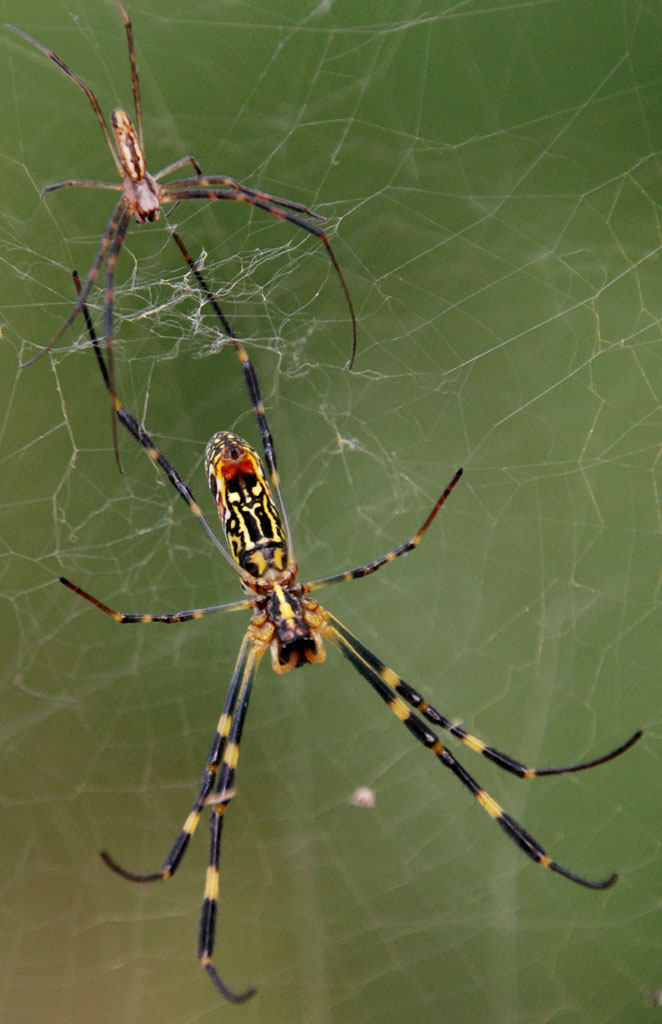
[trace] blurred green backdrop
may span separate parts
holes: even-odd
[[[237,616],[174,627],[121,629],[53,582],[61,572],[123,611],[163,611],[234,599],[238,585],[186,510],[127,436],[120,439],[125,476],[115,471],[105,395],[78,321],[52,354],[26,371],[17,368],[58,326],[72,302],[71,266],[85,272],[112,207],[112,194],[69,190],[38,200],[42,185],[74,176],[114,179],[114,169],[84,94],[39,53],[9,33],[3,34],[0,220],[2,268],[0,574],[2,649],[2,900],[0,1014],[5,1022],[292,1021],[320,1024],[480,1021],[570,1024],[649,1021],[661,977],[659,647],[662,257],[661,253],[662,13],[659,4],[628,0],[419,4],[418,0],[319,3],[132,0],[148,158],[152,172],[184,153],[195,153],[204,168],[307,203],[325,215],[357,308],[361,345],[353,373],[344,370],[351,337],[343,297],[322,247],[293,227],[235,204],[183,204],[171,215],[193,252],[205,252],[207,273],[257,363],[272,423],[303,577],[312,578],[372,559],[413,533],[458,464],[466,475],[419,551],[367,580],[326,592],[328,606],[441,710],[530,765],[546,766],[596,756],[645,726],[646,739],[622,759],[586,775],[523,783],[460,750],[471,771],[564,864],[594,878],[621,871],[615,890],[586,892],[530,864],[412,739],[332,650],[325,665],[280,679],[264,663],[249,712],[234,803],[226,824],[217,963],[230,986],[261,991],[242,1009],[223,1004],[196,965],[195,946],[207,851],[204,825],[174,881],[140,889],[111,876],[96,855],[104,847],[135,871],[158,868],[193,799],[245,621]],[[202,468],[203,447],[213,430],[234,428],[257,441],[235,356],[214,346],[215,331],[162,224],[131,228],[118,269],[117,361],[120,390],[213,515]],[[110,0],[2,0],[2,15],[56,50],[93,87],[105,111],[132,98],[120,12]],[[350,794],[360,784],[375,788],[374,810],[351,807]]]

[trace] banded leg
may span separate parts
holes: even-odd
[[[135,50],[133,36],[132,23],[123,5],[120,0],[116,0],[124,21],[127,40],[134,104],[136,129],[141,146],[144,146],[141,97],[139,78],[135,56]],[[198,175],[202,176],[202,170],[194,157],[187,155],[174,162],[161,170],[158,174],[154,176],[154,180],[190,163]]]
[[[156,445],[151,437],[135,417],[124,408],[117,394],[113,393],[108,371],[101,352],[98,339],[87,307],[84,300],[79,307],[83,314],[103,380],[113,402],[115,411],[119,421],[164,473],[174,488],[193,514],[199,521],[214,545],[235,572],[241,572],[211,527],[188,485],[184,482],[178,472]],[[80,297],[81,287],[78,275],[75,270],[72,276]]]
[[[383,556],[365,565],[305,584],[305,589],[307,593],[333,583],[342,582],[365,577],[373,573],[386,564],[415,549],[435,518],[462,475],[464,469],[460,468],[446,487],[423,524],[415,535]]]
[[[97,277],[102,262],[120,221],[125,204],[124,196],[122,196],[116,205],[108,222],[90,270],[80,289],[78,298],[68,316],[52,338],[37,354],[19,364],[21,369],[31,365],[52,349],[68,328],[81,310]]]
[[[123,16],[127,41],[134,102],[135,123],[140,143],[144,147],[141,96],[139,78],[135,56],[135,50],[133,36],[132,23],[120,0],[115,0]],[[190,163],[198,176],[203,176],[202,170],[196,159],[192,155],[187,155],[162,168],[154,177],[154,181]]]
[[[188,154],[161,168],[153,177],[156,182],[162,177],[179,169],[187,164],[191,164],[198,177],[202,177],[203,173],[202,169],[196,158]]]
[[[100,856],[112,870],[126,880],[137,882],[149,882],[163,880],[172,876],[178,868],[198,825],[204,806],[211,804],[211,833],[210,852],[201,917],[198,956],[203,967],[223,996],[234,1004],[244,1002],[256,993],[254,988],[238,994],[231,991],[225,984],[211,961],[215,938],[223,815],[230,801],[236,772],[241,736],[256,670],[264,650],[253,639],[249,626],[242,643],[222,712],[209,753],[199,792],[179,834],[159,871],[151,874],[137,874],[123,869],[106,850]],[[216,796],[208,800],[216,780]]]
[[[421,718],[408,708],[392,687],[387,670],[382,673],[375,668],[376,659],[366,660],[362,652],[365,648],[333,615],[326,611],[327,627],[325,634],[369,684],[411,733],[417,741],[433,752],[442,765],[450,770],[474,796],[480,805],[500,826],[509,838],[528,856],[537,863],[584,887],[600,890],[609,888],[616,882],[618,875],[614,873],[604,880],[593,881],[571,871],[551,858],[540,844],[485,791],[443,744],[436,734],[429,729]]]
[[[131,210],[125,209],[120,221],[109,251],[106,266],[106,279],[104,324],[108,383],[111,413],[111,430],[116,461],[119,472],[123,473],[119,452],[116,411],[118,402],[115,383],[114,358],[112,343],[113,333],[114,285],[115,269],[119,253],[122,247],[131,217]]]
[[[98,180],[82,179],[68,179],[65,181],[49,184],[43,187],[40,193],[40,199],[43,199],[47,193],[70,187],[81,187],[111,191],[124,191],[121,184],[110,183]]]
[[[292,552],[293,547],[286,507],[281,487],[274,441],[265,411],[256,369],[243,345],[236,336],[229,321],[223,312],[215,296],[195,261],[188,251],[179,235],[173,231],[172,236],[188,265],[205,297],[213,309],[226,334],[234,347],[241,364],[246,390],[257,421],[268,471],[281,511],[281,517],[287,541],[288,552]]]
[[[53,62],[84,91],[89,101],[104,135],[106,143],[114,161],[120,178],[123,174],[123,169],[111,140],[100,106],[92,90],[58,55],[25,32],[7,23],[7,28],[34,46]]]
[[[323,230],[292,211],[292,206],[283,201],[283,209],[276,205],[271,196],[245,189],[237,183],[229,191],[221,191],[216,182],[223,183],[226,178],[210,176],[202,179],[184,179],[165,184],[159,188],[159,198],[162,204],[187,199],[227,200],[246,203],[267,212],[300,228],[320,240],[324,246],[343,290],[350,315],[352,326],[352,346],[349,360],[346,365],[349,370],[354,362],[357,345],[357,322],[352,300],[345,279],[326,234]]]
[[[238,667],[242,657],[244,646],[248,651],[242,672],[243,676],[234,714],[229,725],[227,745],[224,750],[213,797],[204,801],[211,807],[210,822],[210,849],[199,932],[198,959],[215,986],[224,997],[234,1003],[244,1003],[258,991],[253,987],[238,995],[232,993],[224,983],[212,961],[216,935],[220,860],[224,814],[229,802],[227,795],[234,792],[234,782],[242,732],[256,670],[265,648],[249,639],[250,625],[239,656]]]
[[[172,624],[197,620],[214,613],[244,610],[249,610],[253,607],[253,603],[250,599],[218,605],[208,606],[169,613],[125,613],[114,610],[66,578],[59,576],[59,581],[74,593],[86,600],[120,624],[149,624],[153,623]]]
[[[132,89],[136,122],[136,126],[141,146],[144,145],[143,135],[142,114],[139,78],[136,64],[132,25],[129,17],[120,0],[115,0],[123,17],[128,48],[132,85]]]
[[[190,161],[194,166],[197,172],[197,178],[181,179],[170,184],[174,186],[191,186],[200,185],[206,187],[222,188],[230,192],[243,193],[244,201],[248,201],[248,197],[253,197],[263,202],[317,221],[324,222],[325,217],[301,203],[258,190],[245,185],[230,176],[224,175],[205,176],[196,161],[192,157],[188,156],[160,170],[153,178],[158,180],[177,168]]]
[[[639,730],[621,745],[608,753],[598,758],[566,766],[537,769],[529,768],[519,761],[491,746],[453,722],[428,703],[421,694],[406,682],[387,666],[340,622],[334,618],[334,627],[347,643],[350,643],[369,668],[428,721],[446,731],[469,747],[473,751],[482,755],[503,769],[523,779],[565,774],[592,768],[606,763],[630,749],[643,736],[643,731]]]

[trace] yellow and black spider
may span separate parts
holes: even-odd
[[[198,795],[160,871],[140,875],[123,869],[106,851],[101,854],[106,864],[123,878],[141,883],[169,878],[179,865],[205,808],[209,807],[211,837],[198,949],[199,960],[221,994],[233,1003],[241,1003],[256,993],[254,987],[237,994],[227,987],[212,962],[215,934],[222,828],[226,809],[232,797],[241,736],[254,679],[260,660],[269,650],[273,669],[279,674],[325,658],[324,641],[332,643],[374,690],[411,734],[457,777],[501,828],[532,860],[578,884],[593,889],[606,889],[616,881],[616,873],[598,882],[580,876],[552,859],[538,842],[492,798],[462,766],[426,722],[443,730],[505,770],[526,779],[584,770],[605,763],[630,748],[643,735],[640,730],[615,750],[590,761],[558,768],[532,769],[470,734],[432,707],[418,691],[387,666],[329,611],[309,595],[327,584],[365,577],[417,546],[461,476],[458,470],[415,535],[381,557],[362,566],[308,583],[299,582],[276,462],[274,444],[265,413],[255,368],[180,241],[176,239],[239,356],[248,393],[258,423],[271,487],[257,452],[244,440],[229,431],[215,434],[207,444],[205,462],[209,485],[217,505],[229,552],[220,543],[191,491],[139,422],[124,408],[116,395],[113,399],[119,421],[158,464],[238,576],[246,597],[242,601],[164,614],[120,613],[62,577],[60,582],[120,623],[177,623],[200,618],[211,613],[245,609],[253,612],[240,649],[220,719],[212,742]],[[106,387],[111,390],[109,377],[85,303],[81,305]]]
[[[352,345],[348,366],[352,365],[356,350],[356,318],[349,290],[326,233],[313,221],[324,221],[323,217],[302,204],[251,188],[226,175],[204,175],[196,158],[188,154],[169,164],[153,175],[148,172],[145,159],[139,79],[136,65],[131,21],[120,0],[115,0],[123,16],[130,60],[135,117],[135,126],[126,112],[119,108],[111,112],[110,124],[114,139],[114,146],[99,104],[90,87],[56,54],[22,30],[6,23],[7,28],[34,46],[50,59],[83,90],[91,104],[120,177],[121,183],[82,179],[71,179],[44,187],[40,195],[67,187],[83,187],[121,192],[101,238],[97,252],[70,313],[46,346],[21,366],[30,365],[51,349],[62,336],[82,308],[106,257],[105,313],[104,328],[110,382],[111,402],[114,392],[114,375],[112,353],[115,267],[132,215],[138,224],[159,220],[162,205],[192,199],[225,200],[245,203],[263,210],[302,229],[317,238],[323,243],[344,292],[352,323]],[[194,168],[195,176],[160,184],[161,179],[188,164]],[[115,418],[113,417],[113,441],[117,453]]]

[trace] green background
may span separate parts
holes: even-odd
[[[333,649],[325,664],[280,678],[264,663],[246,724],[235,799],[226,822],[217,962],[228,985],[260,987],[258,997],[240,1009],[221,1002],[194,960],[207,849],[205,823],[174,881],[141,889],[113,877],[96,855],[104,847],[133,870],[157,870],[193,799],[240,639],[241,616],[172,627],[120,628],[53,582],[61,572],[121,610],[158,612],[235,599],[237,583],[186,510],[127,435],[120,438],[125,476],[116,473],[102,383],[77,321],[51,356],[20,372],[16,365],[52,335],[71,304],[70,268],[87,269],[112,206],[113,194],[70,189],[38,201],[41,186],[73,175],[114,180],[114,169],[85,96],[38,52],[6,32],[0,65],[1,414],[0,577],[2,653],[0,1017],[7,1022],[217,1021],[586,1023],[654,1020],[654,995],[662,984],[659,653],[662,244],[662,7],[652,0],[424,5],[414,0],[321,3],[131,2],[142,88],[147,155],[152,171],[190,151],[207,169],[307,203],[325,215],[360,318],[355,371],[344,370],[351,337],[343,297],[321,246],[295,228],[236,204],[183,204],[171,215],[193,252],[205,251],[208,276],[256,360],[275,436],[302,576],[311,579],[375,558],[414,532],[458,464],[466,475],[418,551],[370,578],[325,593],[332,611],[445,713],[530,765],[548,766],[600,755],[643,726],[646,738],[619,761],[576,777],[520,782],[460,748],[461,760],[558,860],[591,877],[622,873],[609,893],[584,891],[529,863],[402,728]],[[214,430],[234,428],[257,441],[235,356],[214,345],[215,333],[162,222],[131,230],[118,269],[117,364],[122,399],[149,428],[212,516],[201,464],[206,440]],[[112,2],[3,0],[2,16],[52,47],[92,85],[105,111],[131,100],[122,18]],[[361,784],[376,790],[373,810],[351,807],[350,793]]]

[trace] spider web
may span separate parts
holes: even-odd
[[[564,864],[596,879],[617,868],[622,879],[608,894],[583,891],[527,862],[331,651],[326,664],[280,679],[264,664],[253,696],[225,838],[216,962],[231,987],[259,986],[259,996],[239,1010],[220,1003],[193,957],[207,850],[203,825],[176,878],[163,886],[131,887],[104,870],[96,851],[106,847],[129,869],[157,869],[194,795],[244,625],[238,615],[174,628],[119,628],[53,582],[61,572],[122,611],[165,611],[234,599],[237,585],[187,511],[128,436],[120,436],[124,477],[113,466],[107,401],[78,320],[51,356],[22,372],[16,366],[51,336],[72,303],[71,268],[87,269],[112,205],[111,195],[71,190],[37,201],[41,186],[71,176],[114,177],[86,99],[52,64],[6,33],[2,66],[2,435],[1,552],[3,724],[2,1019],[13,1022],[257,1020],[281,1022],[523,1021],[527,1024],[648,1021],[660,983],[659,652],[662,247],[660,147],[662,8],[653,0],[421,3],[417,0],[265,4],[130,2],[142,85],[147,153],[152,170],[189,151],[208,169],[307,203],[330,218],[332,241],[357,307],[361,345],[353,373],[343,370],[351,338],[340,288],[321,246],[290,226],[236,204],[181,204],[171,215],[257,363],[274,434],[303,579],[372,560],[414,532],[458,464],[466,474],[419,551],[370,578],[324,594],[332,611],[445,713],[532,766],[563,764],[605,752],[643,725],[648,733],[637,749],[593,773],[523,784],[461,748],[458,756],[496,798]],[[234,353],[225,348],[162,223],[131,229],[118,266],[117,361],[120,391],[212,514],[201,465],[205,442],[216,429],[234,429],[258,441]],[[51,46],[92,85],[104,109],[131,101],[122,22],[113,3],[3,1],[2,16]],[[352,807],[351,794],[361,784],[375,791],[374,809]]]

